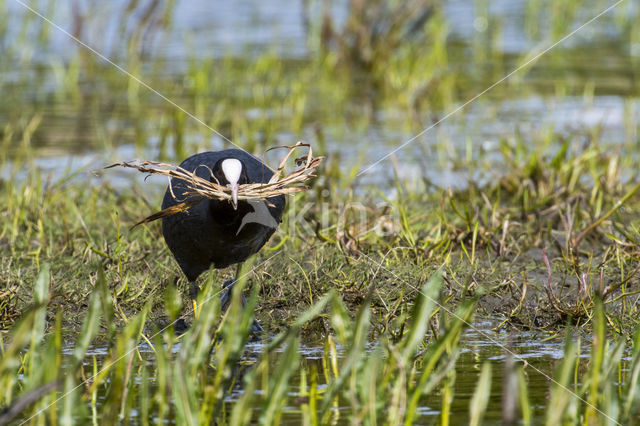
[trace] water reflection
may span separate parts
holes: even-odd
[[[545,339],[539,332],[518,330],[514,332],[493,330],[501,321],[490,318],[476,320],[463,334],[460,341],[461,352],[455,367],[456,375],[451,413],[457,414],[455,420],[458,425],[468,422],[468,407],[476,387],[482,364],[488,360],[493,367],[492,392],[485,418],[487,422],[500,422],[502,402],[501,398],[505,359],[507,355],[507,348],[514,354],[516,362],[521,364],[526,361],[525,371],[530,401],[545,401],[550,391],[553,372],[556,364],[563,356],[563,338]],[[300,363],[306,371],[322,371],[322,364],[325,353],[324,346],[315,339],[313,342],[302,343],[299,348]],[[441,395],[435,392],[421,398],[417,421],[430,424],[437,421],[440,413]],[[283,419],[287,422],[299,422],[301,414],[296,401],[300,393],[300,375],[292,377],[288,391],[290,405],[283,409]],[[247,368],[262,355],[268,345],[268,340],[248,343],[241,365]],[[108,356],[109,346],[97,344],[89,348],[85,362],[86,368],[93,368],[93,357],[100,363]],[[242,395],[244,391],[241,378],[225,398],[229,411]],[[151,367],[155,364],[154,350],[145,343],[141,343],[136,349]],[[533,403],[533,419],[540,421],[544,419],[544,404]],[[341,419],[347,419],[350,410],[348,401],[339,401],[338,409],[342,414]],[[270,364],[275,368],[284,350],[282,348],[273,352],[269,359]],[[587,363],[590,349],[589,344],[583,344],[581,348],[581,358]],[[347,349],[337,344],[337,354],[339,359],[344,359]],[[322,375],[318,374],[318,387],[320,391],[327,388]],[[178,343],[172,347],[172,354],[177,355],[182,343]],[[150,375],[148,379],[151,390],[156,385],[154,377]],[[71,355],[74,347],[70,344],[65,351],[65,355]],[[369,351],[375,350],[376,342],[369,342]],[[98,406],[107,396],[102,394],[98,399]],[[134,377],[134,383],[140,384],[142,377]],[[256,414],[261,409],[256,407]]]

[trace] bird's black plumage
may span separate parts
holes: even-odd
[[[205,199],[188,210],[165,217],[162,221],[163,235],[168,246],[188,280],[192,282],[212,265],[217,268],[221,268],[244,261],[251,255],[257,252],[268,240],[274,232],[276,228],[244,218],[248,214],[254,213],[254,205],[240,199],[236,210],[229,201]],[[230,149],[215,152],[203,152],[188,158],[179,166],[189,171],[194,172],[200,177],[215,182],[212,172],[220,184],[228,183],[220,169],[221,161],[228,158],[239,159],[244,168],[238,183],[267,183],[274,173],[257,158],[243,150]],[[185,200],[185,182],[174,178],[171,182],[171,188],[167,188],[162,205],[163,210]],[[281,221],[285,205],[285,197],[281,195],[267,199],[272,206],[267,207],[275,225]]]

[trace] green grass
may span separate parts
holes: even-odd
[[[158,222],[131,229],[130,225],[157,207],[135,175],[132,188],[115,188],[107,184],[86,185],[71,178],[50,183],[35,169],[24,180],[2,181],[3,216],[0,234],[4,250],[0,271],[4,287],[0,310],[3,327],[2,406],[13,406],[34,391],[40,398],[22,414],[59,418],[133,419],[131,409],[140,410],[139,418],[234,422],[256,419],[268,424],[290,414],[292,382],[299,386],[297,415],[311,424],[325,423],[338,413],[330,407],[349,406],[347,417],[366,422],[411,423],[421,402],[433,392],[441,400],[442,420],[446,419],[452,398],[460,334],[471,321],[471,312],[481,312],[502,319],[501,328],[532,329],[559,336],[568,325],[594,335],[591,363],[581,368],[576,341],[569,339],[548,404],[550,424],[557,415],[573,420],[615,416],[624,423],[637,413],[633,386],[637,350],[630,360],[621,357],[637,326],[638,271],[635,181],[623,179],[620,171],[636,160],[597,145],[575,149],[568,144],[549,155],[546,148],[504,143],[501,152],[510,168],[489,184],[453,191],[408,190],[398,180],[399,196],[383,206],[373,204],[366,195],[317,202],[318,190],[297,197],[279,231],[258,257],[246,277],[251,295],[248,309],[233,308],[223,317],[218,304],[219,285],[232,271],[212,271],[203,278],[202,311],[187,334],[178,339],[169,325],[181,314],[191,321],[184,296],[186,284],[160,237]],[[273,333],[281,333],[257,359],[242,358],[252,312]],[[324,342],[326,359],[319,365],[310,365],[296,352],[301,339]],[[484,369],[468,417],[478,423],[488,403],[483,399],[492,377]],[[524,384],[520,384],[516,417],[526,418],[531,409]],[[96,339],[110,349],[104,357],[85,357],[87,346]],[[338,179],[319,179],[316,185],[335,194],[345,176]],[[245,390],[232,404],[223,399],[235,385]],[[62,341],[74,336],[72,355],[62,353]],[[295,212],[306,202],[311,203],[302,219]],[[519,382],[523,379],[521,365],[512,371]],[[140,352],[140,342],[152,346],[151,352]],[[384,233],[371,230],[389,221]],[[338,344],[346,351],[339,358],[334,345]],[[64,361],[64,374],[53,367]],[[603,344],[615,338],[617,347]],[[345,206],[358,213],[346,215]]]
[[[219,311],[220,284],[234,272],[213,270],[201,277],[200,315],[194,320],[185,296],[186,282],[163,242],[158,222],[130,229],[135,222],[158,209],[162,189],[138,175],[127,176],[128,185],[118,187],[71,169],[55,180],[34,165],[43,145],[66,151],[89,145],[110,155],[121,143],[129,143],[144,157],[155,139],[158,159],[176,161],[210,145],[210,131],[82,49],[67,62],[33,65],[28,52],[48,50],[51,29],[27,14],[17,39],[4,50],[0,73],[16,75],[17,81],[2,80],[0,165],[10,172],[0,185],[0,422],[14,416],[35,423],[94,422],[272,424],[288,420],[312,424],[339,422],[396,424],[434,421],[421,410],[435,407],[443,425],[454,421],[460,371],[461,335],[478,314],[497,319],[497,331],[531,330],[549,338],[567,337],[563,357],[542,373],[555,372],[544,395],[527,388],[535,367],[516,358],[500,363],[477,359],[477,380],[464,413],[474,425],[493,418],[497,398],[510,409],[497,417],[549,423],[634,423],[638,415],[637,385],[640,361],[638,252],[637,115],[633,109],[639,91],[628,71],[637,60],[627,53],[636,37],[638,20],[619,13],[611,19],[613,38],[621,44],[594,43],[555,50],[479,100],[478,108],[493,111],[501,100],[541,96],[546,102],[577,96],[587,104],[600,94],[625,96],[624,142],[607,140],[599,127],[560,132],[548,126],[505,134],[491,153],[478,148],[473,133],[462,151],[441,134],[433,146],[421,139],[414,143],[452,169],[469,174],[458,190],[435,187],[425,175],[412,182],[398,178],[399,161],[389,161],[397,177],[366,187],[356,175],[372,159],[364,155],[349,170],[332,141],[366,141],[377,111],[391,112],[381,136],[393,147],[399,134],[415,135],[528,59],[499,50],[504,24],[479,0],[478,16],[486,20],[488,29],[469,43],[452,36],[441,8],[435,4],[430,18],[410,38],[405,31],[416,15],[380,1],[368,6],[387,11],[382,15],[351,12],[346,27],[323,34],[321,22],[312,22],[309,43],[318,48],[308,59],[282,60],[273,50],[255,57],[189,58],[182,73],[166,76],[162,54],[139,60],[140,36],[147,23],[139,21],[113,59],[244,148],[258,154],[288,135],[307,135],[315,150],[328,157],[311,190],[290,200],[282,227],[244,272],[249,308],[242,310],[236,299],[227,313]],[[573,0],[558,3],[530,0],[524,21],[528,38],[548,45],[581,20],[586,7]],[[255,354],[245,351],[253,313],[272,335]],[[300,344],[325,348],[315,362],[300,355]],[[193,323],[187,334],[176,336],[171,323],[182,317]],[[162,32],[171,26],[171,4],[160,27],[148,31]],[[613,65],[607,71],[591,65],[594,55]],[[584,346],[592,347],[589,360],[580,359]],[[503,383],[498,383],[496,368],[503,368]],[[549,17],[550,28],[536,24]],[[105,353],[87,355],[96,346]],[[72,126],[59,117],[74,117]]]

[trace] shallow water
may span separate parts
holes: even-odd
[[[563,62],[561,56],[537,64],[517,83],[504,82],[473,103],[448,117],[462,102],[432,116],[426,113],[418,118],[420,129],[428,129],[439,119],[447,118],[396,154],[399,177],[413,183],[425,178],[437,187],[464,187],[469,180],[479,183],[494,178],[503,159],[499,149],[502,140],[513,144],[518,131],[527,143],[538,143],[549,130],[573,139],[575,146],[596,131],[603,144],[637,156],[640,109],[636,72],[640,57],[639,43],[629,43],[617,22],[621,16],[636,16],[640,5],[629,0],[620,10],[601,18],[559,47],[571,58]],[[42,113],[42,123],[31,141],[33,164],[54,180],[75,172],[76,178],[92,182],[109,181],[116,186],[127,187],[137,172],[90,173],[112,162],[138,158],[157,159],[161,150],[157,129],[149,129],[141,145],[134,136],[135,118],[128,116],[127,92],[105,94],[102,87],[84,85],[82,96],[105,96],[105,111],[93,111],[61,89],[52,64],[64,64],[75,56],[76,46],[67,36],[51,28],[48,43],[32,42],[38,34],[20,35],[27,12],[15,2],[4,2],[8,15],[4,46],[21,45],[17,63],[0,64],[0,86],[7,95],[0,103],[0,128],[14,121],[14,110]],[[311,56],[302,3],[280,0],[270,2],[177,0],[171,26],[153,31],[143,43],[142,67],[161,56],[163,67],[155,70],[157,80],[181,82],[192,58],[254,58],[270,50],[289,68]],[[532,32],[527,10],[533,0],[502,0],[488,3],[488,14],[481,13],[483,2],[446,1],[445,14],[449,25],[450,68],[469,81],[469,90],[460,97],[469,100],[514,69],[531,50],[539,51],[550,45],[553,39],[536,37]],[[452,410],[456,423],[466,423],[469,403],[483,362],[488,359],[493,364],[493,388],[501,386],[506,345],[528,363],[527,375],[530,401],[545,401],[550,388],[549,377],[562,353],[562,340],[546,340],[533,332],[493,333],[494,320],[478,321],[463,336]],[[348,111],[371,116],[364,127],[313,109],[299,134],[279,131],[269,145],[288,144],[300,139],[314,141],[317,120],[325,127],[327,153],[340,155],[342,169],[347,171],[362,158],[361,170],[420,132],[407,124],[406,111],[389,108],[375,108],[359,99],[349,99]],[[83,40],[120,64],[127,47],[120,45],[120,35],[135,30],[136,18],[142,11],[125,12],[128,1],[98,2],[86,0],[78,2],[87,14]],[[18,147],[9,146],[6,163],[0,163],[0,178],[23,179],[29,171]],[[392,191],[394,171],[387,159],[359,178],[359,182]],[[494,75],[486,73],[479,77],[474,73],[491,65],[490,55],[471,66],[470,55],[480,46],[495,48],[504,54],[503,70]],[[435,423],[441,402],[437,394],[422,399],[419,422]],[[219,136],[191,134],[187,142],[188,148],[220,149],[224,144]],[[68,6],[50,9],[50,18],[71,31],[75,20]],[[324,348],[304,343],[299,350],[305,364],[319,364]],[[539,1],[538,33],[543,33],[552,23],[549,15],[552,1]],[[579,8],[578,17],[584,22],[606,6],[601,0]],[[500,421],[501,399],[491,398],[485,421]],[[346,20],[346,1],[333,2],[331,11],[338,26]],[[162,179],[143,182],[140,176],[136,182],[160,196],[166,182]],[[283,423],[298,424],[300,412],[294,405],[285,408]],[[265,347],[261,342],[248,345],[247,359],[255,359]],[[250,118],[273,113],[248,105],[242,113]],[[105,358],[107,347],[93,346],[87,356]],[[485,40],[488,30],[500,25],[500,36],[495,40]],[[140,353],[152,363],[154,354],[146,345],[139,346]],[[534,405],[535,420],[544,419],[543,404]],[[243,390],[237,386],[226,402],[231,406]],[[300,377],[294,377],[290,392],[296,393]],[[461,167],[464,158],[473,163],[473,167]],[[45,1],[33,6],[47,11]],[[236,87],[237,92],[248,91],[252,87]],[[574,89],[590,84],[594,90]],[[215,104],[216,99],[205,99],[206,103]],[[101,132],[111,131],[107,139]]]
[[[516,362],[521,365],[526,362],[525,370],[533,418],[536,422],[544,420],[546,404],[534,401],[546,401],[552,385],[551,380],[556,363],[563,357],[563,340],[559,338],[544,340],[547,336],[537,332],[520,331],[512,332],[492,330],[501,322],[496,319],[477,319],[463,334],[460,341],[461,352],[455,367],[456,376],[451,414],[455,425],[468,423],[469,403],[474,393],[483,363],[489,361],[492,366],[492,386],[491,395],[485,416],[485,422],[500,422],[502,418],[502,383],[507,352],[511,352]],[[440,395],[436,392],[422,397],[418,411],[418,424],[432,424],[439,419],[441,403]],[[322,372],[322,360],[325,354],[323,346],[316,343],[302,343],[299,348],[300,365],[310,372],[313,366]],[[289,405],[284,408],[282,418],[283,424],[295,424],[300,421],[300,409],[296,402],[300,389],[300,376],[292,376],[289,386]],[[94,357],[100,364],[108,355],[109,347],[102,345],[93,345],[87,352],[85,367],[92,371]],[[268,341],[248,343],[243,361],[256,361],[266,348]],[[154,352],[145,342],[136,347],[148,366],[155,364]],[[345,422],[350,409],[348,401],[341,401],[337,410],[334,410],[334,421]],[[241,385],[236,385],[226,398],[225,403],[230,410],[244,391]],[[586,341],[582,346],[582,363],[588,362],[590,346]],[[270,358],[270,365],[277,366],[282,350],[277,350]],[[131,411],[129,420],[135,425],[140,421],[139,413]],[[344,358],[346,349],[337,344],[338,359]],[[106,398],[106,394],[98,394],[97,406]],[[324,389],[323,377],[319,375],[318,389]],[[181,344],[177,343],[172,349],[173,354],[178,354]],[[69,345],[64,353],[70,356],[73,351],[73,345]],[[149,377],[151,391],[156,386],[154,377]],[[375,350],[376,342],[369,342],[369,351]],[[131,379],[138,386],[142,379],[138,376]],[[106,392],[102,385],[99,392]],[[261,409],[256,407],[256,414]]]

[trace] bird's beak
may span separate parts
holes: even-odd
[[[231,189],[232,201],[232,205],[235,211],[237,209],[238,203],[238,184],[236,183],[237,184],[232,184],[230,185]]]

